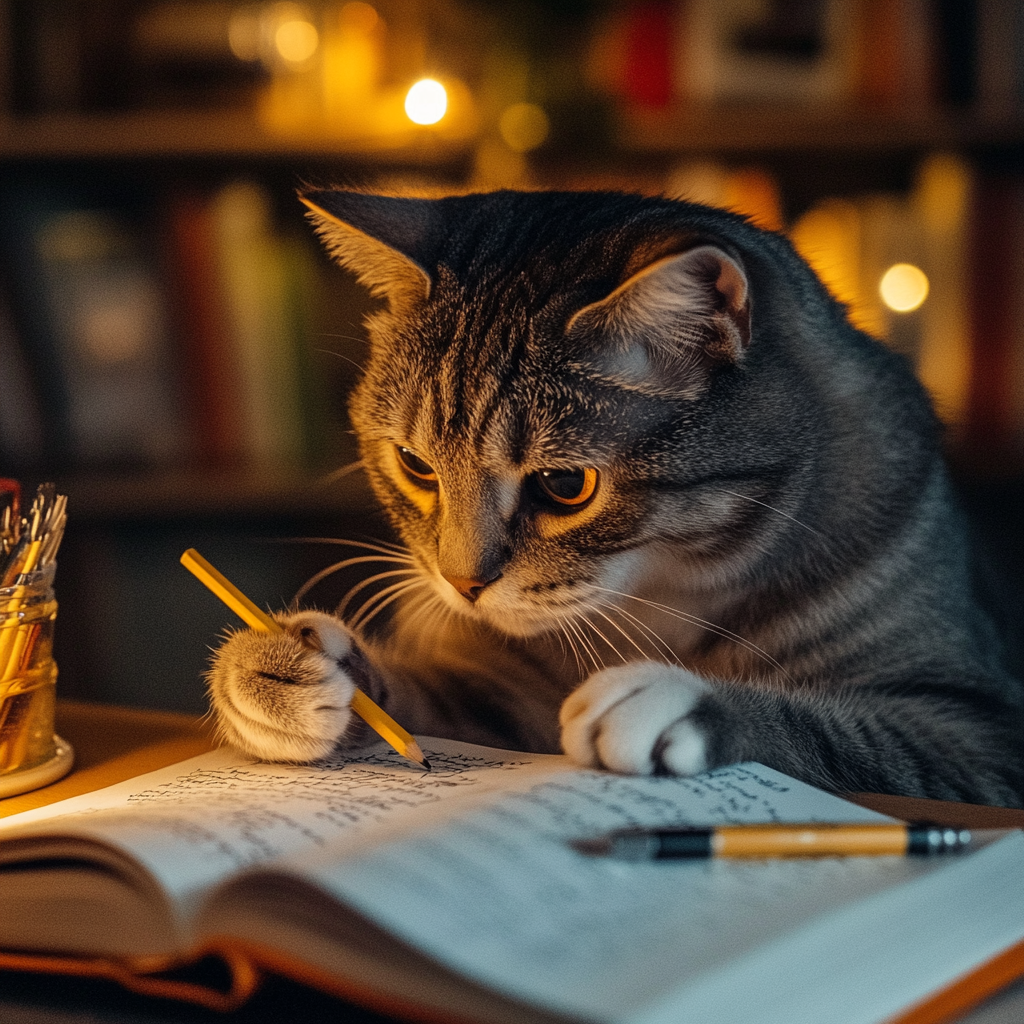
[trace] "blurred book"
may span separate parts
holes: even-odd
[[[786,3],[745,0],[637,0],[609,6],[593,23],[586,64],[589,86],[615,100],[627,116],[655,113],[660,109],[757,107],[835,113],[842,110],[914,118],[944,105],[963,106],[978,101],[978,113],[985,118],[1019,115],[1024,97],[1024,9],[1018,0],[790,0]],[[662,56],[667,43],[670,52],[668,68]]]
[[[591,87],[615,96],[627,105],[652,108],[666,107],[677,95],[682,85],[674,56],[686,14],[685,5],[665,0],[644,0],[633,4],[614,5],[601,17],[596,19],[587,53],[586,78]]]
[[[979,172],[976,177],[972,205],[970,304],[971,336],[969,386],[966,405],[965,440],[968,450],[976,455],[975,470],[1004,473],[1024,470],[1024,183],[1016,173]]]
[[[44,413],[49,421],[47,457],[56,465],[106,466],[171,465],[183,456],[186,439],[162,282],[149,227],[137,207],[121,206],[100,186],[93,191],[64,180],[25,181],[6,191],[0,202],[0,231],[12,275],[12,299],[32,373],[44,391]]]
[[[300,465],[305,461],[304,419],[300,381],[300,351],[307,341],[301,337],[301,321],[295,316],[294,281],[290,276],[289,253],[274,230],[269,194],[253,181],[237,180],[224,185],[212,199],[211,210],[216,259],[216,273],[224,305],[228,347],[231,354],[244,462],[255,469]]]
[[[19,337],[4,294],[0,289],[0,475],[11,475],[39,464],[43,457],[43,421],[36,391]]]
[[[242,415],[243,395],[232,346],[231,329],[221,287],[219,259],[211,201],[205,190],[175,189],[163,204],[165,267],[174,315],[174,331],[185,383],[184,398],[188,416],[192,452],[198,465],[212,469],[236,467],[245,460]]]
[[[683,17],[678,57],[678,78],[684,96],[697,105],[719,105],[761,103],[806,107],[844,103],[851,99],[855,90],[855,10],[850,0],[792,0],[786,3],[750,3],[745,0],[687,0]]]
[[[970,312],[970,288],[972,196],[975,188],[975,170],[963,157],[939,153],[927,157],[919,168],[911,200],[920,227],[926,262],[924,267],[930,282],[929,294],[921,309],[921,342],[917,357],[917,373],[934,399],[939,414],[954,433],[961,432],[967,417],[968,387],[971,371],[972,330]]]
[[[165,263],[173,297],[175,331],[181,355],[193,448],[198,464],[211,469],[246,469],[259,472],[321,466],[330,461],[346,416],[344,406],[332,407],[331,391],[346,392],[355,368],[352,357],[337,354],[338,343],[323,341],[325,310],[354,314],[356,331],[363,303],[350,301],[343,273],[334,266],[330,282],[324,280],[314,237],[297,225],[282,227],[275,223],[269,192],[251,180],[232,180],[214,189],[176,189],[163,204],[167,257]],[[359,341],[345,337],[344,350]]]
[[[850,0],[851,20],[849,25],[854,53],[854,98],[858,105],[872,111],[893,113],[902,117],[933,105],[938,95],[937,26],[933,0]]]
[[[11,109],[18,114],[68,112],[82,108],[85,98],[85,73],[81,19],[83,4],[74,0],[9,0],[6,27],[9,33]]]
[[[976,95],[979,111],[983,117],[995,120],[1020,117],[1024,109],[1024,5],[1018,0],[975,0],[977,25],[977,84]]]

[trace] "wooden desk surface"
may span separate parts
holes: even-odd
[[[195,717],[178,713],[116,707],[64,700],[57,700],[56,732],[73,746],[75,755],[73,770],[64,779],[38,790],[0,800],[0,818],[92,791],[175,763],[208,751],[215,746],[211,729]]]

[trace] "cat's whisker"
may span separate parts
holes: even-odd
[[[330,485],[340,480],[354,472],[365,469],[365,465],[364,461],[360,459],[328,473],[321,477],[316,481],[317,485],[321,487]]]
[[[350,619],[352,629],[362,628],[365,624],[363,617],[369,609],[374,609],[374,615],[378,609],[374,606],[390,595],[415,586],[422,585],[423,581],[416,578],[403,580],[385,587],[371,595],[359,608]]]
[[[569,617],[563,616],[558,619],[559,632],[565,639],[576,663],[578,674],[581,679],[585,678],[586,674],[586,667],[582,659],[576,643],[568,628],[569,621]]]
[[[594,667],[594,671],[598,671],[605,667],[591,640],[589,639],[581,628],[579,622],[573,618],[566,619],[566,626],[577,637],[580,642],[582,651],[590,660]]]
[[[361,373],[364,368],[362,365],[345,354],[328,349],[319,348],[314,350],[319,354],[329,355],[349,363]]]
[[[634,638],[628,634],[624,628],[603,611],[601,606],[595,604],[587,605],[587,611],[598,615],[605,620],[633,646],[642,657],[647,657],[647,654]],[[620,651],[598,630],[598,632],[609,646],[620,658],[624,663],[629,659],[624,657]],[[597,629],[592,623],[591,627]]]
[[[320,332],[318,337],[326,339],[330,338],[354,342],[359,344],[368,345],[368,340],[366,337],[354,336],[331,332]],[[332,350],[326,350],[329,352]]]
[[[367,555],[365,556],[354,556],[351,558],[335,564],[336,566],[344,568],[357,564],[374,562],[396,564],[415,565],[411,558],[394,555]],[[415,571],[415,569],[411,569],[408,571]]]
[[[709,621],[660,603],[608,588],[594,586],[594,589],[631,600],[658,610],[670,616],[697,626],[731,641],[756,655],[779,671],[788,681],[793,682],[792,678],[778,661],[760,647],[741,636],[723,627]]]
[[[341,615],[355,595],[367,587],[381,580],[397,576],[404,576],[408,577],[416,575],[415,570],[407,569],[397,569],[384,571],[368,577],[352,587],[336,605]]]
[[[199,720],[200,728],[211,723],[219,727],[219,721],[216,717],[216,711],[213,705],[211,704],[205,714],[203,714]]]
[[[553,634],[558,638],[559,644],[563,654],[563,662],[567,657],[570,650],[572,652],[579,668],[579,660],[565,626],[565,616],[557,616],[554,620]]]
[[[279,543],[293,544],[305,543],[310,544],[321,544],[356,547],[389,555],[399,555],[408,558],[411,564],[416,562],[413,555],[404,547],[384,540],[363,541],[344,538],[316,537],[294,537],[277,539]]]
[[[725,489],[721,489],[723,493],[755,503],[776,513],[817,536],[823,536],[820,532],[785,512],[767,503],[760,500],[744,494]]]
[[[599,606],[624,617],[627,622],[635,626],[638,630],[651,645],[655,652],[661,656],[667,658],[670,663],[679,664],[679,661],[671,647],[664,639],[645,622],[626,610],[610,602],[603,602]]]
[[[384,609],[407,593],[419,587],[426,586],[426,581],[419,579],[396,584],[379,592],[372,600],[380,602],[370,613],[356,620],[350,628],[355,632],[361,631]]]
[[[411,579],[399,581],[376,592],[364,602],[352,617],[352,621],[358,629],[364,628],[379,612],[396,598],[408,594],[427,593],[427,601],[419,600],[413,606],[415,610],[431,607],[437,599],[429,582],[415,574]]]
[[[428,596],[426,601],[416,606],[416,614],[421,620],[420,630],[428,635],[436,635],[442,633],[447,625],[456,614],[432,589],[428,587]]]
[[[374,556],[358,556],[335,563],[317,572],[300,587],[292,601],[292,605],[297,607],[300,601],[317,585],[329,576],[353,565],[365,562],[392,562],[400,565],[407,560],[392,556],[372,555]],[[416,570],[410,569],[403,571],[412,572]]]
[[[583,622],[587,628],[594,632],[615,656],[623,663],[627,663],[629,659],[624,656],[617,646],[605,633],[598,625],[588,618],[584,618]],[[594,605],[587,609],[588,612],[595,612],[603,617],[607,619]],[[612,620],[608,619],[611,624],[617,628],[619,632],[623,632]],[[627,634],[623,633],[627,640],[632,641]],[[604,658],[602,658],[602,664],[604,664]]]

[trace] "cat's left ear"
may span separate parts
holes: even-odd
[[[697,354],[716,363],[738,363],[751,340],[751,299],[747,275],[737,260],[716,246],[704,245],[684,252],[662,257],[633,274],[606,297],[579,310],[568,323],[567,331],[588,327],[612,335],[619,347],[641,344],[653,355],[690,357]]]
[[[430,200],[384,196],[334,189],[303,191],[299,197],[307,207],[320,235],[328,249],[338,262],[355,273],[374,295],[387,298],[392,309],[428,298],[436,277],[434,205]]]

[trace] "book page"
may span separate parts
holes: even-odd
[[[0,838],[23,833],[84,838],[121,849],[141,864],[161,885],[184,916],[209,887],[240,870],[359,835],[421,805],[434,805],[465,793],[502,787],[513,773],[547,772],[551,763],[565,766],[564,757],[524,754],[438,740],[426,742],[425,750],[434,770],[425,772],[382,745],[350,756],[338,756],[307,766],[260,763],[224,748],[104,789],[0,820]]]
[[[692,779],[632,778],[585,770],[552,771],[547,778],[519,779],[499,793],[449,807],[443,819],[432,822],[426,812],[414,812],[381,843],[370,835],[341,850],[325,850],[294,863],[291,870],[445,965],[508,996],[573,1016],[605,1020],[627,1019],[638,1010],[815,919],[911,880],[932,867],[909,858],[832,858],[780,861],[721,861],[630,863],[576,853],[569,840],[623,826],[785,820],[884,820],[760,765],[746,764],[720,769]],[[235,887],[242,899],[258,898],[259,880]]]
[[[305,766],[259,763],[224,748],[99,791],[3,819],[0,836],[31,828],[35,835],[80,837],[124,850],[159,882],[185,921],[210,887],[246,868],[323,852],[333,861],[348,847],[365,840],[373,848],[422,827],[433,833],[447,820],[439,804],[494,805],[493,794],[534,793],[538,783],[549,786],[544,800],[563,834],[581,833],[615,825],[737,821],[872,819],[878,816],[767,769],[729,768],[695,779],[633,779],[573,768],[563,756],[526,754],[430,738],[421,742],[433,770],[427,773],[383,746]]]

